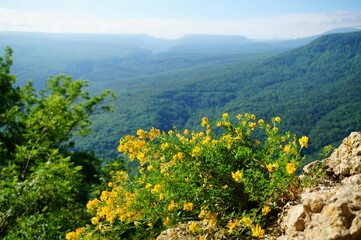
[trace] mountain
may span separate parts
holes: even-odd
[[[275,41],[270,44],[276,47],[293,48],[302,46],[310,43],[318,38],[322,36],[333,34],[342,33],[348,33],[360,31],[361,29],[360,27],[350,27],[348,28],[341,28],[333,29],[329,31],[324,32],[324,33],[311,36],[307,37],[300,38],[287,40],[281,41]]]
[[[115,106],[117,113],[109,115],[101,114],[94,116],[95,128],[95,133],[89,140],[76,140],[84,147],[95,150],[104,156],[116,154],[117,139],[126,134],[134,134],[137,129],[155,127],[164,130],[168,130],[175,126],[179,129],[191,129],[200,128],[199,124],[202,117],[206,116],[213,120],[219,119],[222,113],[227,112],[233,115],[247,112],[256,114],[258,117],[268,119],[275,116],[280,116],[283,120],[281,130],[289,130],[301,136],[306,135],[310,137],[310,148],[306,151],[310,154],[329,144],[337,144],[352,131],[361,130],[361,61],[361,32],[344,34],[334,34],[321,37],[307,45],[266,59],[241,62],[234,62],[222,65],[213,65],[203,68],[170,72],[132,79],[133,85],[127,85],[119,81],[104,83],[100,86],[112,89],[118,94],[119,98]],[[100,83],[93,86],[97,89]]]
[[[242,60],[268,56],[308,44],[319,36],[283,41],[256,41],[240,36],[204,35],[188,35],[174,40],[153,38],[144,34],[72,34],[50,33],[6,32],[0,32],[0,47],[11,46],[14,51],[14,61],[13,72],[17,74],[18,84],[23,84],[29,80],[34,82],[35,87],[40,88],[44,87],[44,80],[51,75],[56,75],[63,73],[92,81],[110,81],[130,78],[162,72],[172,69],[178,69],[197,66],[204,66],[208,64],[217,64],[221,62],[233,61],[237,58]],[[331,32],[347,32],[360,30],[358,28],[335,29]]]
[[[110,81],[124,79],[167,71],[171,69],[177,69],[197,66],[222,61],[234,61],[234,54],[242,54],[241,58],[256,58],[265,53],[272,54],[283,50],[278,47],[260,51],[255,55],[251,52],[235,51],[236,47],[242,49],[245,41],[251,42],[242,37],[211,36],[197,37],[190,36],[177,40],[169,40],[153,38],[146,35],[136,34],[68,34],[13,32],[0,32],[0,47],[11,46],[14,51],[14,64],[12,70],[17,76],[18,84],[23,84],[29,80],[34,82],[35,87],[42,88],[45,81],[50,75],[56,75],[63,73],[95,82],[100,81]],[[202,42],[203,47],[201,51],[167,51],[177,45],[189,49]],[[231,56],[220,56],[222,55],[233,55]]]
[[[361,52],[360,46],[361,32],[355,32],[322,36],[299,48],[301,41],[290,44],[286,42],[256,42],[243,37],[233,36],[189,36],[176,40],[162,40],[143,35],[53,34],[0,32],[0,47],[8,45],[14,48],[14,62],[12,73],[17,76],[18,84],[22,84],[27,80],[32,80],[37,88],[41,88],[45,79],[50,75],[62,73],[91,81],[90,90],[95,93],[108,88],[118,94],[118,100],[113,102],[116,114],[98,114],[93,117],[95,134],[85,139],[78,137],[73,138],[79,148],[93,150],[106,159],[117,155],[116,148],[118,139],[126,134],[134,134],[137,129],[155,127],[166,130],[176,126],[180,129],[188,128],[193,129],[200,128],[199,122],[204,115],[215,121],[225,112],[232,114],[249,112],[266,119],[276,116],[282,116],[282,130],[289,130],[298,134],[310,136],[311,143],[307,153],[312,153],[328,144],[338,144],[349,132],[359,130],[361,126],[360,98]]]

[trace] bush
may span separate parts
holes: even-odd
[[[138,159],[140,163],[138,176],[132,178],[124,171],[112,172],[113,180],[108,185],[109,189],[102,192],[100,197],[92,200],[87,204],[88,211],[93,215],[92,224],[67,234],[67,239],[153,239],[163,230],[181,222],[189,222],[189,231],[196,235],[213,236],[222,229],[227,229],[221,233],[227,238],[258,237],[264,235],[264,229],[287,199],[293,198],[300,184],[295,173],[301,162],[300,150],[308,145],[308,137],[301,137],[297,143],[296,136],[289,133],[280,134],[278,127],[281,121],[280,117],[273,118],[270,124],[261,119],[257,121],[254,114],[236,115],[237,122],[232,124],[226,112],[221,120],[213,123],[204,117],[201,124],[204,128],[202,132],[179,131],[175,128],[167,133],[153,128],[148,131],[138,130],[136,136],[126,136],[120,140],[118,150],[128,156],[131,160]]]

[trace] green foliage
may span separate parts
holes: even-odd
[[[316,161],[311,163],[311,166],[309,166],[310,171],[309,169],[306,173],[305,171],[301,177],[302,185],[305,187],[314,187],[323,182],[326,175],[327,166],[322,162],[320,161]]]
[[[19,88],[16,88],[12,85],[15,81],[15,76],[10,75],[10,69],[12,62],[11,56],[13,52],[11,48],[7,47],[5,50],[4,58],[0,56],[0,118],[0,155],[6,151],[1,149],[9,149],[11,147],[6,145],[9,141],[9,137],[13,135],[12,131],[16,126],[15,112],[19,109],[20,97]],[[0,165],[4,163],[0,157]]]
[[[9,99],[1,99],[5,102],[0,114],[6,117],[0,128],[1,135],[0,156],[0,187],[2,191],[0,198],[0,238],[5,239],[62,239],[65,233],[87,219],[83,204],[87,201],[92,190],[91,184],[99,180],[95,179],[96,167],[100,162],[94,155],[83,153],[69,152],[69,140],[74,132],[85,135],[89,132],[91,123],[88,117],[97,110],[97,108],[110,92],[105,90],[100,96],[90,96],[88,92],[83,89],[86,85],[86,81],[73,81],[71,77],[61,75],[50,78],[47,82],[47,88],[36,93],[30,82],[23,88],[13,88],[12,85],[15,81],[15,77],[8,75],[11,63],[11,50],[7,49],[4,62],[1,57],[0,72],[1,92],[5,92]],[[107,105],[103,109],[110,109]]]
[[[262,119],[256,120],[256,116],[251,114],[237,115],[237,122],[232,124],[227,113],[222,115],[222,120],[212,123],[204,116],[201,124],[204,130],[199,132],[184,130],[182,134],[176,128],[166,133],[154,128],[147,131],[139,129],[136,136],[128,135],[121,139],[118,149],[132,160],[140,160],[139,175],[131,178],[125,171],[112,171],[113,180],[107,184],[109,188],[102,192],[99,198],[95,198],[87,204],[88,211],[94,216],[91,220],[92,224],[67,234],[67,240],[108,238],[127,239],[150,239],[155,237],[163,230],[181,222],[191,222],[188,230],[195,235],[210,237],[222,233],[224,238],[233,239],[259,237],[265,233],[263,229],[275,216],[286,200],[294,197],[300,185],[295,173],[302,160],[300,152],[303,147],[308,147],[308,138],[304,136],[297,141],[296,136],[289,133],[282,135],[277,128],[282,119],[275,117],[269,125]],[[222,227],[228,231],[221,231]]]

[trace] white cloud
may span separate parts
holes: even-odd
[[[207,21],[184,19],[171,19],[167,20],[161,19],[102,19],[82,14],[74,16],[64,13],[36,12],[28,13],[24,13],[2,8],[0,8],[0,30],[5,31],[27,31],[50,32],[87,33],[146,33],[152,36],[167,38],[175,38],[180,37],[186,34],[214,34],[241,35],[256,38],[287,38],[308,36],[321,33],[335,28],[361,26],[361,12],[349,12],[343,11],[319,13],[313,13],[297,14],[228,20]]]

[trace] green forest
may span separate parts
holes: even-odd
[[[200,233],[196,220],[207,220],[210,225],[228,229],[227,237],[236,239],[244,235],[250,238],[261,236],[262,231],[272,220],[282,203],[280,196],[292,198],[291,188],[301,188],[310,183],[296,181],[296,173],[305,163],[320,158],[318,154],[327,144],[335,147],[353,131],[361,131],[361,32],[333,34],[298,42],[256,43],[244,38],[212,38],[205,43],[203,38],[193,36],[174,42],[154,39],[141,35],[120,38],[116,36],[50,35],[1,32],[0,46],[5,50],[0,58],[0,190],[0,239],[65,239],[150,239],[177,222],[194,221],[190,231],[195,234]],[[252,222],[237,233],[231,231],[243,221]],[[247,199],[239,210],[239,193]],[[154,204],[163,208],[150,208],[147,213],[142,210]],[[122,204],[127,207],[121,214],[119,209]],[[170,178],[166,171],[171,170]]]
[[[249,112],[266,119],[279,114],[285,121],[283,127],[299,135],[306,135],[310,137],[311,146],[308,150],[309,157],[327,144],[337,146],[350,132],[359,130],[361,126],[360,97],[360,32],[347,34],[325,36],[305,46],[284,52],[275,56],[264,55],[251,60],[239,55],[237,59],[232,59],[232,55],[222,59],[229,59],[227,63],[218,62],[197,68],[168,71],[151,75],[136,77],[125,80],[96,83],[91,86],[98,89],[102,87],[111,89],[118,95],[118,100],[114,106],[115,114],[111,113],[98,114],[93,117],[95,133],[88,138],[82,139],[77,138],[77,142],[89,150],[93,150],[103,156],[114,157],[116,153],[114,149],[120,136],[135,132],[139,128],[148,129],[153,126],[166,131],[177,125],[178,129],[195,128],[202,117],[206,116],[214,120],[224,112],[235,114]],[[97,138],[95,147],[92,140]],[[317,154],[312,156],[317,159]]]

